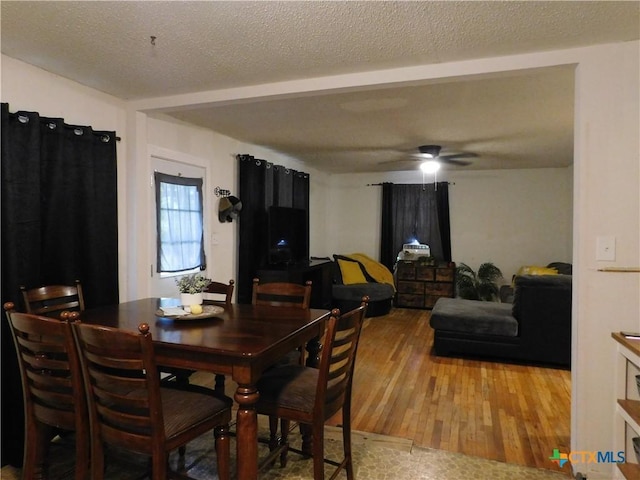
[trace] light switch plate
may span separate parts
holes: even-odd
[[[615,254],[616,240],[614,236],[599,236],[596,240],[596,261],[615,261]]]

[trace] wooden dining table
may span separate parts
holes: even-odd
[[[288,353],[306,342],[311,365],[317,359],[320,346],[318,339],[330,312],[326,310],[289,308],[243,304],[214,304],[225,310],[211,317],[187,319],[170,318],[162,315],[162,307],[179,306],[179,300],[171,298],[147,298],[113,305],[87,309],[81,313],[80,318],[83,323],[103,325],[137,332],[139,323],[147,323],[150,327],[158,365],[210,372],[230,376],[238,385],[233,399],[238,403],[236,432],[237,440],[237,478],[241,480],[256,480],[258,471],[258,431],[255,405],[259,397],[256,383],[266,369]]]

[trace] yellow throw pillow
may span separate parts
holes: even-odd
[[[394,279],[392,272],[387,267],[364,254],[360,253],[353,253],[345,257],[352,258],[361,264],[368,275],[373,278],[376,282],[389,284],[395,288]]]
[[[540,266],[522,266],[516,275],[557,275],[558,273],[557,269],[553,268],[546,267]]]
[[[344,285],[355,284],[368,283],[358,263],[349,261],[342,260],[338,260],[338,264],[341,272],[343,283]]]

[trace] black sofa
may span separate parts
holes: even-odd
[[[571,315],[572,275],[523,275],[515,278],[513,304],[486,302],[456,298],[439,298],[431,313],[430,324],[434,331],[434,350],[437,355],[461,355],[480,356],[570,367],[571,359]]]
[[[368,275],[364,266],[361,266],[364,275],[368,283],[344,284],[340,269],[338,264],[337,259],[342,259],[351,260],[346,257],[334,255],[335,261],[332,262],[332,308],[339,308],[341,312],[346,312],[358,307],[361,304],[363,296],[368,296],[369,300],[366,317],[376,317],[385,315],[389,313],[391,309],[395,291],[392,285],[385,283],[378,283],[373,278]]]

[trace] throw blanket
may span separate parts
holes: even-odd
[[[385,266],[366,255],[361,253],[353,253],[348,255],[343,255],[346,257],[361,263],[369,276],[379,283],[386,283],[394,287],[395,292],[395,286],[392,272]]]

